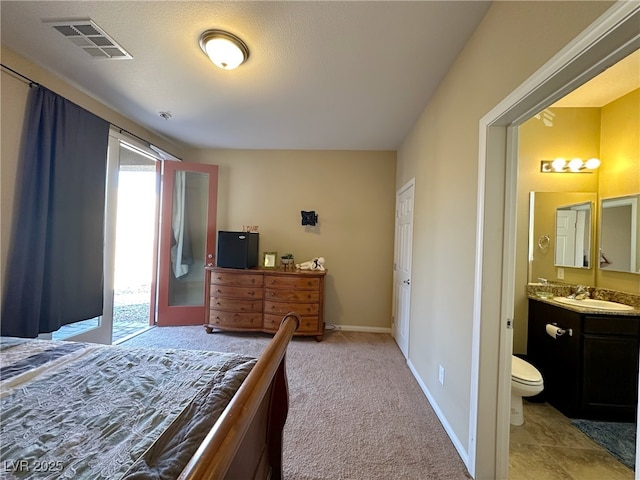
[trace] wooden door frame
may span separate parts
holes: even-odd
[[[156,324],[166,321],[166,325],[193,324],[176,321],[176,316],[185,313],[190,317],[197,314],[196,309],[202,309],[201,324],[205,324],[206,299],[209,293],[205,275],[203,279],[202,305],[181,307],[168,305],[169,293],[169,277],[171,273],[171,269],[162,252],[166,246],[171,246],[171,228],[161,228],[159,236],[158,257],[157,283]],[[180,169],[201,173],[210,174],[209,185],[209,191],[213,199],[217,198],[219,170],[218,165],[178,162],[163,162],[162,182],[160,204],[160,216],[171,214],[173,207],[173,199],[174,173]],[[216,250],[217,201],[207,209],[207,229],[206,236],[205,257],[211,255],[215,258]],[[182,309],[182,313],[176,313],[178,308]],[[165,219],[163,224],[167,225]]]

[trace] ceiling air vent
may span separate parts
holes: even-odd
[[[132,56],[125,50],[90,19],[84,20],[62,21],[44,21],[67,38],[77,46],[81,48],[93,58],[116,59],[132,59]]]

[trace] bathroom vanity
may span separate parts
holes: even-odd
[[[640,313],[637,309],[630,312],[595,312],[588,309],[563,305],[551,299],[529,298],[528,345],[527,360],[541,371],[544,381],[544,399],[568,417],[620,421],[635,421],[638,398],[638,366],[640,346]],[[547,333],[547,324],[556,325],[565,331],[562,335],[554,338]]]

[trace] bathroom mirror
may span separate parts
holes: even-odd
[[[601,270],[617,271],[622,272],[640,273],[640,213],[638,206],[640,195],[629,196],[606,199],[601,200],[600,231],[600,243],[598,265]]]
[[[556,208],[555,216],[554,263],[555,266],[582,268],[590,268],[591,262],[591,237],[592,205],[591,201],[582,203],[563,206]]]
[[[528,276],[529,282],[535,282],[539,278],[553,279],[557,278],[558,259],[562,267],[572,267],[585,273],[580,277],[583,282],[591,284],[595,282],[594,278],[582,278],[590,272],[595,277],[595,271],[593,267],[595,259],[595,225],[594,216],[597,194],[593,192],[530,192],[529,238],[528,257],[529,261]],[[563,253],[557,253],[558,233],[562,235],[566,232],[558,231],[558,216],[564,221],[565,217],[581,217],[582,227],[575,231],[574,238],[578,238],[578,247],[574,240],[572,249],[568,240],[561,240]]]

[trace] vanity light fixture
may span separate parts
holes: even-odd
[[[585,161],[579,158],[574,158],[569,161],[563,158],[557,158],[554,160],[541,160],[541,173],[591,173],[600,166],[600,160],[596,158],[592,158]]]
[[[203,32],[199,40],[200,47],[215,65],[226,70],[231,70],[236,68],[247,60],[249,56],[249,50],[246,44],[238,37],[228,32],[214,29]]]

